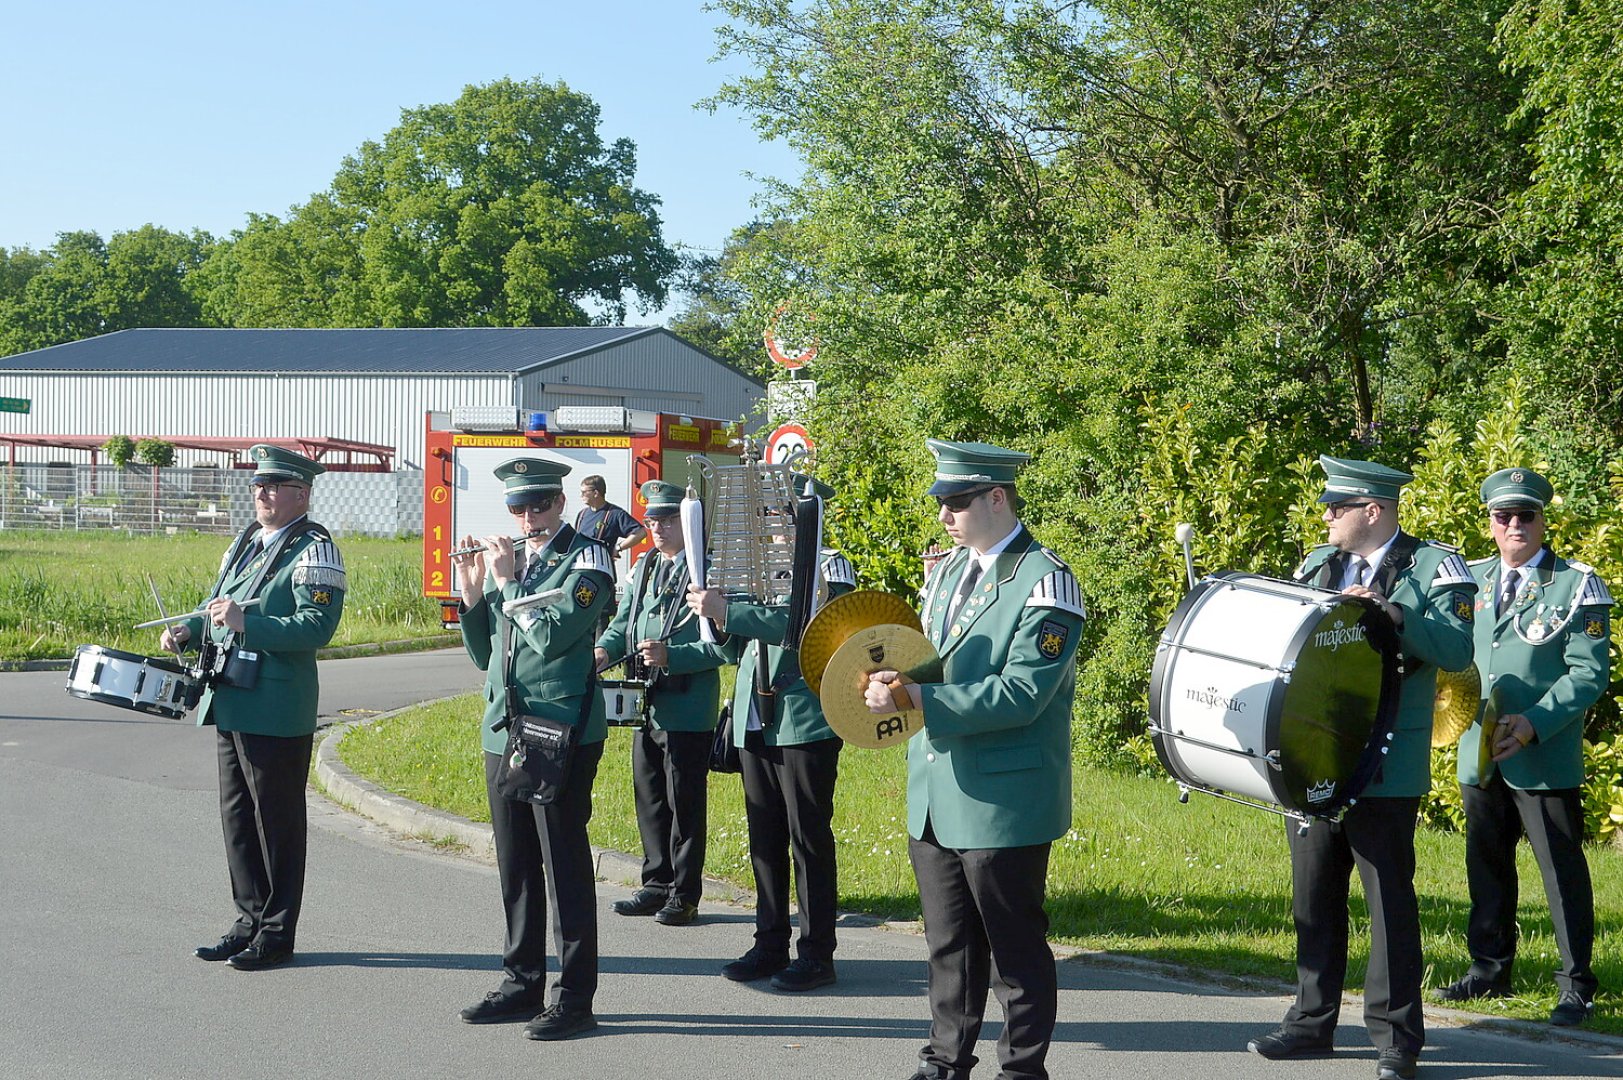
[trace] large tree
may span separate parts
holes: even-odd
[[[204,261],[214,241],[207,233],[181,234],[150,225],[117,234],[105,241],[93,231],[59,233],[56,245],[42,253],[19,248],[5,257],[0,275],[0,352],[10,354],[119,330],[141,327],[185,327],[201,325],[201,306],[189,289],[188,278]]]
[[[404,110],[400,125],[344,160],[329,190],[292,211],[287,220],[256,218],[210,272],[210,311],[232,325],[361,325],[394,326],[561,325],[624,321],[630,297],[641,312],[662,306],[677,259],[663,241],[656,197],[634,186],[635,147],[627,138],[604,142],[596,103],[562,84],[506,80],[466,88],[455,102]]]

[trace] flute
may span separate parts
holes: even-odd
[[[469,556],[487,550],[483,543],[478,543],[468,547],[453,550],[448,553],[448,558],[456,558]],[[515,546],[520,543],[544,534],[545,530],[536,529],[522,535],[512,537],[511,541]]]

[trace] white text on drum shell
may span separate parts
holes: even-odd
[[[1328,648],[1333,654],[1341,645],[1365,641],[1365,633],[1362,625],[1356,624],[1350,627],[1344,626],[1341,622],[1337,622],[1333,629],[1316,632],[1313,639],[1315,648]]]

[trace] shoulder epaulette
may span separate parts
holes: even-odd
[[[1460,547],[1433,540],[1424,541],[1427,545],[1447,551],[1453,554],[1459,554],[1462,550]]]
[[[1039,581],[1026,601],[1025,606],[1053,609],[1070,613],[1086,619],[1084,603],[1078,584],[1070,570],[1063,567],[1050,573]]]
[[[1589,570],[1585,576],[1582,590],[1575,602],[1575,606],[1612,606],[1615,602],[1605,582]]]
[[[582,538],[588,541],[577,548],[577,556],[571,568],[571,572],[595,571],[613,579],[614,573],[612,561],[606,546],[589,538]]]
[[[312,533],[313,541],[300,552],[292,573],[292,584],[347,589],[347,577],[341,553],[337,546],[325,532]]]
[[[1438,566],[1429,587],[1430,589],[1449,588],[1461,585],[1468,585],[1475,589],[1477,585],[1464,560],[1459,554],[1455,553],[1447,556]]]
[[[824,557],[821,562],[821,571],[825,581],[831,584],[847,584],[854,587],[856,583],[854,568],[847,558],[834,549],[824,549]]]
[[[1486,564],[1497,561],[1500,557],[1496,555],[1492,555],[1477,559],[1468,561],[1467,566],[1477,566]]]

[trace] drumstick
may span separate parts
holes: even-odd
[[[559,605],[564,597],[564,591],[560,589],[552,589],[526,595],[503,603],[502,608],[502,613],[509,616],[539,606],[547,607]]]
[[[134,629],[141,629],[183,622],[202,614],[206,611],[206,607],[200,607],[195,610],[144,622],[135,624]],[[238,602],[239,608],[245,609],[259,605],[262,598],[257,597]]]

